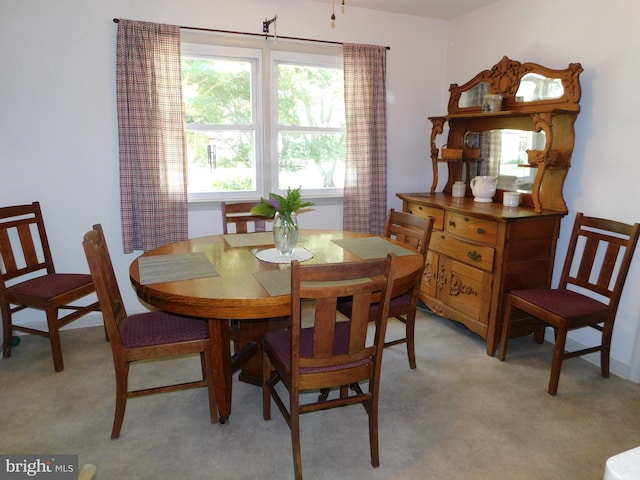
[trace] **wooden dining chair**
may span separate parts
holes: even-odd
[[[378,401],[382,355],[391,291],[396,271],[397,256],[389,254],[387,258],[337,264],[319,264],[302,266],[298,261],[293,261],[291,267],[291,299],[292,327],[288,330],[265,333],[264,341],[263,382],[263,418],[268,421],[271,417],[271,397],[275,401],[291,430],[295,479],[302,479],[302,473],[299,416],[305,413],[353,404],[362,404],[369,417],[369,434],[371,462],[374,467],[379,466],[378,425]],[[301,403],[301,392],[337,388],[340,394],[337,398]],[[341,296],[353,298],[352,320],[338,322],[336,303]],[[375,294],[379,295],[379,306],[373,337],[367,336],[371,307]],[[313,325],[303,328],[301,309],[304,300],[312,301]],[[284,401],[275,387],[281,381],[289,393],[288,403]],[[360,382],[369,382],[365,392],[361,389]]]
[[[59,329],[92,311],[99,311],[99,303],[83,300],[84,305],[72,305],[95,291],[91,276],[87,274],[67,273],[56,273],[39,201],[30,204],[4,207],[0,208],[0,307],[3,325],[3,357],[10,357],[12,352],[12,342],[13,332],[18,331],[48,337],[50,342],[55,371],[63,371],[64,365]],[[44,311],[46,316],[47,331],[32,326],[14,324],[13,314],[24,309],[35,309]],[[61,311],[70,312],[61,316]]]
[[[251,213],[251,209],[259,204],[259,202],[249,202],[231,203],[221,202],[223,233],[229,234],[229,226],[233,225],[235,233],[264,232],[266,231],[266,224],[267,218]],[[251,230],[250,226],[254,228]]]
[[[261,202],[247,202],[231,203],[221,202],[221,206],[223,230],[224,235],[231,233],[229,227],[233,226],[233,233],[265,232],[267,218],[251,213],[251,208],[257,206]],[[243,332],[239,321],[235,320],[230,320],[230,336],[235,353],[239,352],[243,343],[248,340],[243,338]]]
[[[389,309],[389,316],[398,320],[405,324],[405,337],[386,341],[385,347],[406,343],[407,353],[410,369],[416,369],[415,348],[415,320],[422,278],[424,267],[412,275],[405,283],[403,293],[394,296],[391,301]],[[426,218],[391,209],[386,221],[384,236],[402,242],[418,251],[425,257],[428,247],[433,227],[433,217]],[[338,310],[347,317],[351,316],[352,305],[351,301],[341,301],[338,306]],[[372,320],[378,313],[379,306],[375,305],[371,312]]]
[[[106,242],[101,226],[97,224],[84,236],[83,245],[102,311],[111,346],[115,369],[116,385],[115,412],[111,438],[119,438],[124,417],[127,399],[147,395],[207,386],[210,411],[210,421],[214,423],[218,421],[217,408],[212,378],[209,374],[212,370],[207,320],[179,316],[159,311],[152,311],[128,316],[123,303]],[[130,391],[128,384],[129,366],[136,362],[163,359],[187,355],[199,353],[202,372],[202,379],[184,383],[159,386]]]
[[[548,390],[549,395],[557,394],[562,360],[600,351],[601,375],[609,378],[610,345],[617,309],[640,232],[640,224],[631,225],[611,220],[585,216],[578,212],[575,221],[558,288],[514,290],[507,295],[499,356],[500,360],[505,360],[511,330],[525,326],[527,330],[532,325],[551,326],[555,332],[555,344]],[[589,327],[601,332],[600,343],[595,346],[565,353],[566,338],[569,331]]]

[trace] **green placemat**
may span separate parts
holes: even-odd
[[[291,278],[291,269],[285,269],[283,270],[273,270],[254,272],[253,275],[268,292],[272,296],[289,295],[291,292],[290,288]]]
[[[366,237],[362,238],[336,239],[332,241],[344,249],[356,255],[362,259],[369,259],[384,258],[389,253],[394,253],[399,256],[416,255],[415,251],[403,247],[380,237]]]
[[[141,285],[192,279],[219,276],[218,272],[208,259],[204,252],[151,256],[143,256],[138,259],[139,272]]]
[[[248,247],[255,246],[274,245],[273,232],[259,232],[255,233],[229,234],[224,236],[225,241],[232,247]]]
[[[291,282],[291,269],[275,270],[254,272],[253,275],[268,292],[272,296],[289,295],[291,292],[290,288]],[[369,279],[356,279],[352,280],[345,280],[318,282],[302,282],[302,286],[309,287],[335,286],[344,285],[351,285],[355,284],[366,283]]]

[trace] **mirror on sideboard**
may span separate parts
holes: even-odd
[[[489,82],[484,81],[479,83],[473,87],[465,91],[461,92],[460,97],[458,103],[458,107],[465,108],[477,106],[481,106],[483,102],[484,95],[489,93]]]
[[[560,78],[551,78],[535,73],[528,73],[521,78],[518,90],[515,95],[515,102],[529,102],[543,100],[560,99],[564,94],[564,88]]]
[[[480,155],[478,159],[467,163],[469,180],[478,175],[486,175],[499,177],[497,188],[505,190],[512,190],[531,194],[537,170],[528,166],[528,159],[527,150],[544,150],[546,143],[546,136],[543,130],[539,132],[515,129],[493,129],[480,132],[467,131],[464,137],[465,149],[480,149]]]

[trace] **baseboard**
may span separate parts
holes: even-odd
[[[626,380],[631,380],[631,366],[612,358],[610,358],[610,373]],[[565,346],[565,351],[576,351],[589,347],[569,338],[567,338]],[[600,368],[600,356],[599,352],[590,354],[579,357]],[[554,344],[553,330],[550,329],[545,337],[545,341]]]

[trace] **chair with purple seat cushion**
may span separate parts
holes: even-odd
[[[72,305],[95,292],[91,276],[87,274],[56,273],[39,202],[30,204],[5,207],[0,208],[0,306],[3,324],[3,357],[11,357],[13,330],[48,337],[51,345],[54,368],[59,372],[64,369],[62,350],[59,329],[92,311],[99,311],[99,303],[90,300],[83,301],[84,305]],[[13,314],[29,308],[45,311],[47,330],[43,330],[24,324],[14,324]],[[60,316],[60,311],[70,311],[63,316]]]
[[[607,379],[609,372],[610,345],[618,305],[640,232],[640,224],[631,225],[611,220],[585,216],[578,212],[572,231],[568,252],[557,289],[546,289],[513,290],[507,295],[499,358],[505,360],[511,331],[519,328],[530,329],[532,325],[551,326],[555,332],[555,343],[548,392],[551,396],[557,393],[562,360],[600,351],[601,375]],[[566,338],[569,331],[587,327],[594,328],[602,333],[599,345],[565,353]]]
[[[271,419],[271,397],[275,402],[291,429],[295,479],[302,479],[299,414],[359,403],[363,405],[369,417],[369,434],[371,462],[374,467],[379,466],[378,429],[378,397],[382,356],[391,291],[395,275],[397,257],[390,253],[387,258],[337,264],[302,265],[294,260],[291,267],[291,300],[292,324],[289,330],[266,333],[264,339],[263,384],[263,415],[265,420]],[[334,388],[339,392],[337,398],[301,403],[300,393]],[[337,302],[340,297],[352,298],[354,306],[350,322],[338,321]],[[303,329],[301,308],[302,300],[312,305],[313,324]],[[371,305],[377,301],[380,305],[372,334],[367,336]],[[289,397],[286,403],[275,388],[281,381],[288,391]],[[361,390],[360,382],[368,382],[366,391]]]
[[[85,234],[83,245],[102,311],[112,350],[116,380],[116,400],[114,420],[111,438],[118,438],[123,422],[127,399],[140,396],[208,386],[208,393],[211,423],[216,423],[218,416],[213,383],[210,379],[211,363],[207,320],[179,316],[159,311],[152,311],[128,316],[123,303],[102,229],[100,225],[94,225],[93,229]],[[180,356],[199,353],[203,379],[177,384],[165,385],[130,391],[128,385],[128,374],[130,365],[137,361],[164,359]]]
[[[405,337],[393,339],[385,341],[385,347],[406,343],[408,360],[411,369],[416,369],[415,346],[415,322],[421,284],[424,268],[415,272],[413,276],[406,281],[404,291],[392,298],[389,310],[389,316],[405,324]],[[386,221],[384,236],[401,242],[418,251],[425,257],[432,233],[434,218],[430,216],[427,218],[391,209]],[[343,300],[338,304],[338,309],[344,316],[351,317],[352,302]],[[378,314],[378,306],[374,306],[371,311],[372,319]]]

